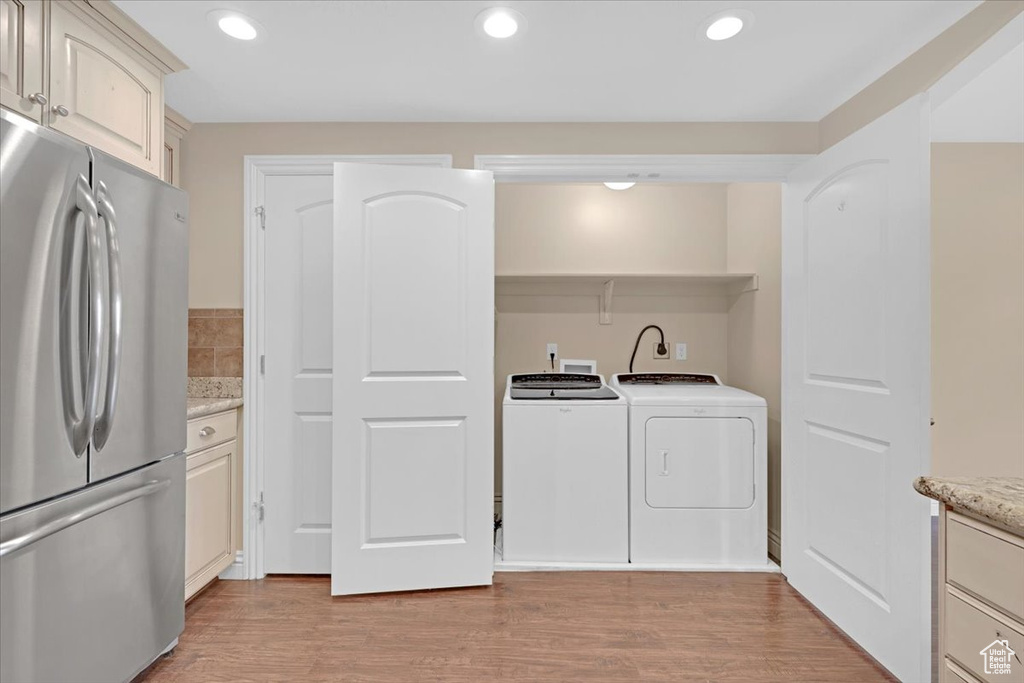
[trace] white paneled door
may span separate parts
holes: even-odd
[[[492,577],[493,455],[494,184],[490,172],[337,163],[334,172],[334,375],[332,595],[491,584]]]
[[[929,471],[929,110],[926,95],[907,102],[795,170],[786,184],[783,207],[783,573],[797,590],[901,680],[918,682],[930,679],[930,505],[911,488],[914,478]]]
[[[317,175],[269,175],[265,181],[265,287],[264,296],[267,324],[265,334],[264,450],[265,540],[264,564],[266,573],[329,574],[331,567],[331,505],[332,377],[333,187],[331,174]]]

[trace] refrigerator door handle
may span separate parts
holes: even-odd
[[[99,216],[105,224],[107,251],[110,331],[104,405],[102,413],[96,417],[93,439],[93,444],[97,450],[101,450],[106,443],[111,430],[116,410],[121,363],[122,341],[122,299],[121,262],[118,242],[116,216],[109,192],[105,184],[100,180],[96,194],[96,202]]]
[[[75,200],[76,212],[71,222],[72,227],[79,214],[83,216],[86,231],[84,265],[89,297],[81,299],[80,306],[88,308],[88,312],[80,311],[79,320],[83,323],[88,319],[88,327],[81,325],[77,337],[72,338],[71,302],[62,302],[62,328],[59,346],[65,424],[74,455],[81,457],[87,448],[93,429],[100,387],[101,356],[106,334],[106,304],[103,298],[102,264],[98,231],[98,210],[86,177],[79,175],[75,182]],[[81,354],[83,369],[83,412],[78,414],[74,393],[75,382],[72,362],[73,346],[80,350],[83,333],[88,335],[88,351]],[[70,290],[66,289],[64,295],[69,296]]]
[[[0,542],[0,557],[4,557],[20,551],[45,538],[72,526],[139,498],[150,495],[168,488],[172,482],[169,478],[160,480],[152,480],[140,485],[114,493],[105,499],[92,503],[70,513],[49,521],[19,536]]]

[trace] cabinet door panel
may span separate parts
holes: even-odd
[[[235,470],[234,455],[237,449],[237,442],[233,441],[187,457],[186,498],[185,597],[189,597],[214,578],[233,562],[234,549],[232,544],[233,480]]]
[[[31,94],[43,92],[43,5],[42,0],[0,0],[0,104],[10,109],[37,121],[41,120],[42,108],[28,99]]]
[[[50,105],[67,107],[68,115],[49,114],[49,125],[156,175],[160,175],[163,152],[163,101],[161,76],[113,38],[61,3],[53,3],[50,32]]]

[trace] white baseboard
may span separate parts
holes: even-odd
[[[220,573],[219,578],[227,580],[243,580],[247,578],[244,569],[244,559],[243,552],[240,550],[236,552],[235,558],[233,563]]]
[[[780,573],[780,566],[769,559],[763,564],[731,564],[657,563],[608,562],[602,563],[568,562],[545,562],[505,561],[495,552],[494,571],[501,572],[554,571],[650,571],[673,572],[749,572]]]

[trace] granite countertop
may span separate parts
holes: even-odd
[[[1024,477],[959,477],[955,478],[935,477],[918,477],[914,483],[914,488],[923,495],[938,500],[958,510],[986,519],[1024,536]]]
[[[243,400],[239,398],[207,397],[209,398],[188,397],[187,402],[187,419],[197,418],[232,409],[242,406]]]

